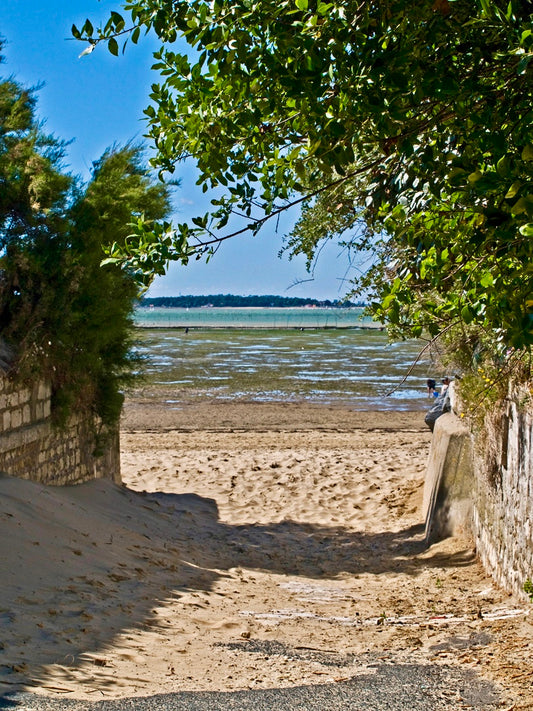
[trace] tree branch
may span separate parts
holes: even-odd
[[[229,234],[204,241],[198,240],[197,247],[202,248],[208,247],[214,244],[218,244],[227,240],[245,233],[253,229],[259,229],[269,220],[281,214],[287,210],[335,187],[379,165],[380,159],[378,159],[336,180],[277,209],[262,218],[248,218],[254,222],[254,225],[248,225]]]

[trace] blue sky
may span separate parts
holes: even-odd
[[[73,140],[67,151],[68,170],[88,178],[92,164],[108,146],[134,139],[141,140],[144,132],[143,109],[147,104],[150,85],[158,76],[150,70],[151,53],[158,45],[148,36],[136,46],[129,46],[124,56],[112,57],[104,47],[97,48],[90,56],[79,58],[84,45],[69,39],[72,24],[82,25],[88,16],[94,24],[106,19],[111,9],[121,10],[119,2],[112,0],[0,0],[0,35],[7,41],[2,53],[7,61],[0,68],[0,76],[10,76],[27,85],[43,84],[38,95],[38,114],[46,123],[46,130],[65,140]],[[277,235],[274,225],[266,225],[257,237],[238,237],[225,243],[208,264],[196,262],[186,267],[172,264],[167,275],[156,280],[148,293],[152,296],[217,293],[252,294],[275,294],[335,299],[342,298],[349,288],[346,257],[337,245],[329,245],[322,253],[312,281],[298,282],[309,279],[303,259],[278,258],[283,232],[290,227],[292,217],[286,217],[279,225]],[[195,185],[193,169],[179,165],[176,175],[181,178],[181,187],[176,190],[174,203],[177,220],[184,221],[207,210],[206,198]]]

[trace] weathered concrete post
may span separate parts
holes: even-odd
[[[451,412],[441,415],[436,421],[429,456],[425,482],[423,510],[425,518],[425,534],[427,543],[452,535],[472,535],[472,495],[474,480],[473,466],[472,439],[469,429],[457,416]]]

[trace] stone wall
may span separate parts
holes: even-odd
[[[533,411],[528,391],[514,391],[501,408],[495,408],[486,416],[482,427],[477,428],[474,433],[453,412],[442,416],[436,422],[428,463],[425,490],[426,537],[428,541],[448,535],[466,534],[473,539],[478,555],[485,568],[501,587],[524,598],[523,585],[527,578],[533,579]]]
[[[533,413],[525,393],[515,390],[501,411],[494,411],[486,419],[485,433],[478,438],[474,452],[473,528],[478,553],[485,567],[502,587],[520,593],[526,578],[533,578]]]
[[[118,430],[106,443],[101,456],[94,456],[95,444],[92,423],[88,418],[72,417],[64,428],[58,429],[53,427],[51,421],[51,390],[44,382],[27,388],[17,387],[0,372],[0,473],[48,484],[59,485],[80,483],[95,478],[110,478],[119,483],[120,478],[119,443]]]

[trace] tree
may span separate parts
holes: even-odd
[[[151,227],[170,212],[169,189],[152,178],[144,165],[142,147],[133,145],[111,148],[94,164],[91,179],[85,184],[62,171],[63,143],[43,133],[34,116],[35,96],[12,80],[0,82],[0,334],[16,353],[12,375],[23,382],[43,378],[52,382],[55,421],[62,422],[72,411],[93,413],[104,428],[117,422],[122,403],[121,389],[131,378],[138,364],[132,345],[132,312],[141,291],[134,275],[112,264],[102,265],[105,246],[125,243],[129,232],[128,223],[142,215],[146,227]]]
[[[158,152],[154,162],[162,174],[174,172],[177,162],[192,157],[199,170],[202,189],[225,188],[209,213],[193,220],[195,226],[181,225],[158,242],[140,225],[136,244],[113,250],[113,257],[150,269],[162,267],[170,257],[186,261],[192,252],[205,250],[239,231],[222,232],[235,212],[245,217],[244,229],[258,230],[265,221],[294,202],[304,202],[303,218],[289,240],[289,249],[312,256],[320,241],[340,232],[352,247],[375,252],[374,264],[362,283],[374,293],[373,307],[376,316],[404,335],[439,334],[455,325],[482,333],[501,348],[529,349],[533,343],[533,250],[532,5],[520,0],[435,0],[412,3],[405,0],[236,0],[129,0],[123,4],[131,23],[114,11],[106,25],[95,31],[89,21],[73,35],[89,41],[91,50],[101,41],[115,54],[122,36],[138,42],[141,30],[154,30],[164,45],[154,56],[161,83],[154,84],[146,114],[150,136]],[[191,46],[190,59],[173,49],[179,37]]]

